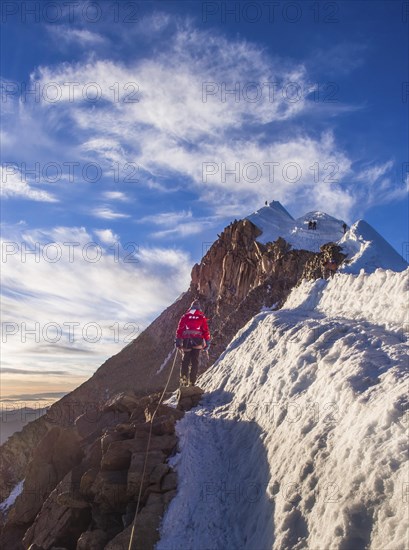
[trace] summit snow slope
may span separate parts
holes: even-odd
[[[402,271],[407,268],[407,263],[376,230],[363,220],[358,220],[347,232],[339,242],[344,252],[348,253],[348,260],[349,264],[342,268],[343,272],[356,273],[363,268],[366,272],[372,272],[379,267],[385,269],[391,269],[395,271]]]
[[[338,243],[347,255],[347,261],[340,271],[351,273],[358,273],[362,269],[368,273],[372,273],[376,268],[391,269],[395,271],[402,271],[409,267],[407,263],[380,234],[365,221],[360,220],[353,224],[344,235],[343,227],[344,221],[333,217],[325,213],[317,211],[310,212],[298,218],[294,219],[278,201],[274,201],[246,217],[262,231],[262,235],[256,239],[264,244],[274,241],[281,237],[291,244],[294,249],[301,249],[319,252],[321,246],[329,242]],[[308,221],[317,221],[317,230],[308,229]]]
[[[296,249],[304,249],[319,252],[320,246],[329,242],[337,242],[343,237],[343,221],[322,212],[316,211],[310,212],[295,220],[278,201],[272,201],[269,205],[246,217],[262,230],[262,235],[256,239],[264,244],[275,241],[278,237],[282,237]],[[317,221],[317,230],[308,230],[308,221]]]
[[[201,404],[187,414],[177,425],[181,451],[171,460],[179,475],[178,492],[164,517],[158,550],[184,549],[195,550],[325,550],[407,550],[409,541],[407,502],[408,475],[407,458],[408,428],[408,350],[405,326],[409,271],[398,273],[379,269],[373,274],[348,275],[339,273],[330,281],[305,282],[293,291],[284,307],[278,311],[264,311],[252,319],[236,336],[216,364],[199,378],[199,384],[206,392]]]

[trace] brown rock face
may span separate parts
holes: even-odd
[[[102,458],[101,465],[102,470],[128,469],[131,463],[133,453],[144,453],[147,449],[149,433],[145,432],[140,432],[135,439],[120,441],[115,441],[110,444],[107,451]],[[177,441],[175,435],[151,435],[149,450],[154,451],[159,450],[169,454],[175,446]]]
[[[98,429],[85,429],[84,418],[80,418],[75,428],[52,427],[39,443],[29,467],[23,490],[9,516],[0,541],[0,546],[12,550],[24,550],[30,548],[39,548],[43,550],[62,548],[69,550],[94,548],[103,550],[107,544],[117,548],[118,540],[126,539],[127,527],[135,519],[136,506],[139,499],[139,513],[135,520],[146,548],[150,548],[157,539],[161,518],[177,487],[177,476],[165,462],[176,445],[175,422],[182,417],[183,413],[165,405],[158,406],[159,396],[155,394],[138,399],[135,394],[122,392],[101,405],[100,412],[107,425],[104,430],[98,414]],[[153,428],[157,411],[160,426],[167,428],[149,436],[151,420]],[[140,417],[143,411],[143,423],[130,423],[130,416]],[[128,422],[114,425],[112,413],[118,421],[125,415]],[[78,433],[77,426],[83,434],[82,439]],[[34,480],[38,484],[34,490]]]
[[[129,415],[126,411],[113,410],[99,411],[101,410],[89,410],[78,417],[75,421],[75,425],[80,436],[83,438],[95,433],[100,433],[103,428],[105,429],[109,426],[115,426],[121,422],[125,422],[129,419]]]
[[[31,523],[41,508],[44,501],[55,487],[72,468],[81,461],[83,455],[80,445],[80,438],[74,429],[67,428],[53,427],[43,438],[34,453],[33,458],[29,465],[25,480],[23,493],[18,497],[5,525],[5,531],[10,525],[27,525]]]
[[[92,531],[87,531],[83,533],[78,540],[76,550],[102,550],[105,546],[108,541],[106,533],[101,530],[97,529]]]
[[[157,527],[164,512],[165,508],[165,504],[164,497],[160,494],[150,494],[146,505],[136,519],[132,546],[132,550],[153,550],[159,539],[159,533]],[[132,531],[132,526],[129,527],[118,535],[107,544],[104,550],[111,550],[128,549]]]
[[[112,398],[108,400],[104,407],[103,411],[114,411],[132,413],[136,410],[139,410],[141,407],[139,400],[134,393],[129,391],[126,391],[116,395]]]
[[[80,508],[76,506],[68,506],[60,502],[60,496],[66,494],[72,483],[71,472],[64,479],[52,492],[43,504],[41,510],[32,526],[28,529],[24,537],[23,542],[24,548],[28,548],[33,543],[45,549],[49,549],[54,546],[72,547],[72,540],[77,540],[82,532],[88,525],[91,519],[91,512],[89,506]]]

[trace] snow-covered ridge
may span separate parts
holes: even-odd
[[[342,271],[348,273],[357,273],[362,269],[370,273],[378,268],[389,269],[396,271],[403,271],[409,266],[403,259],[376,230],[363,220],[358,220],[347,232],[339,242],[344,252],[348,254],[348,264],[342,267]]]
[[[284,308],[277,311],[264,311],[255,317],[239,332],[216,364],[199,378],[199,384],[206,392],[202,405],[186,414],[177,426],[181,452],[172,459],[179,475],[178,493],[171,503],[163,521],[162,534],[157,550],[219,548],[290,550],[327,549],[406,550],[409,536],[406,505],[407,471],[408,346],[403,334],[386,329],[382,324],[404,320],[402,305],[407,303],[407,274],[378,270],[372,275],[337,275],[333,280],[305,283],[294,289]]]
[[[371,323],[381,325],[388,329],[400,332],[409,330],[409,315],[408,311],[409,297],[409,269],[399,273],[389,270],[377,269],[373,274],[367,274],[362,271],[359,275],[345,274],[340,273],[330,280],[303,281],[299,287],[293,289],[282,309],[314,310],[327,316],[359,320],[366,320]]]
[[[329,242],[338,243],[347,255],[347,261],[340,271],[351,273],[358,273],[363,268],[368,274],[380,267],[384,269],[391,269],[395,271],[402,271],[409,267],[407,263],[380,234],[365,221],[360,220],[355,223],[344,233],[344,221],[318,211],[310,212],[295,220],[278,201],[274,201],[246,218],[262,230],[262,235],[257,239],[263,243],[272,242],[281,237],[291,244],[293,248],[319,252],[321,246]],[[316,221],[316,230],[308,229],[310,221]]]

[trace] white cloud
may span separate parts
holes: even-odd
[[[58,202],[57,198],[50,193],[40,189],[35,188],[32,183],[29,183],[25,177],[17,167],[16,167],[10,165],[5,168],[0,166],[0,176],[1,180],[0,193],[4,198],[20,197],[35,201],[46,202]]]
[[[175,227],[169,229],[158,231],[151,233],[151,236],[155,238],[174,237],[183,237],[192,235],[202,233],[205,228],[212,226],[211,222],[202,221],[198,221],[187,223],[181,223]]]
[[[354,203],[352,188],[344,184],[346,176],[351,176],[351,160],[337,145],[330,131],[317,138],[298,133],[290,139],[266,139],[265,124],[277,121],[294,121],[299,114],[308,110],[311,103],[302,91],[309,88],[307,71],[303,65],[291,65],[269,57],[254,45],[240,40],[229,41],[220,35],[199,31],[188,23],[180,26],[170,38],[166,52],[158,52],[154,58],[143,59],[125,66],[108,60],[38,69],[37,76],[42,82],[55,81],[98,82],[111,105],[92,111],[81,108],[81,102],[71,104],[69,114],[79,129],[95,136],[83,142],[83,149],[88,152],[92,150],[107,162],[120,159],[136,163],[146,173],[155,175],[155,182],[162,176],[185,177],[204,201],[216,206],[220,203],[214,190],[233,196],[239,196],[250,210],[266,199],[277,198],[295,210],[298,205],[332,211],[336,202],[343,211],[336,213],[346,218]],[[124,93],[126,84],[133,83],[138,90],[136,103],[125,103],[123,93],[115,102],[113,94],[107,92],[115,80]],[[155,233],[156,237],[172,233],[186,234],[199,231],[197,224]],[[204,163],[214,163],[217,173],[212,177],[203,178]],[[223,177],[223,168],[232,169],[239,163],[239,178]],[[300,177],[294,181],[288,168],[289,163],[298,166]],[[288,85],[301,92],[296,102],[289,99]],[[256,178],[245,168],[250,165],[261,168],[260,177]],[[234,88],[237,82],[238,101],[224,90]],[[330,166],[335,166],[337,181],[329,181]],[[98,210],[97,215],[111,220],[109,212]],[[319,174],[315,176],[310,166],[319,165]],[[256,90],[261,94],[258,101],[251,102]],[[268,167],[275,163],[274,176]],[[143,178],[152,186],[152,178]]]
[[[375,183],[379,178],[383,176],[387,173],[392,169],[394,163],[390,160],[382,164],[375,164],[364,169],[358,172],[355,179],[362,181],[366,183],[371,184]]]
[[[155,231],[150,234],[152,238],[183,237],[203,232],[207,228],[211,227],[218,218],[214,216],[203,218],[193,218],[192,212],[190,211],[170,212],[164,212],[152,215],[146,216],[137,221],[139,223],[148,224],[165,227],[166,228],[159,231]]]
[[[301,65],[290,67],[272,60],[256,47],[245,41],[231,41],[208,32],[198,31],[190,23],[183,25],[170,37],[165,51],[155,53],[155,58],[146,58],[127,66],[107,60],[95,60],[82,64],[64,64],[53,68],[41,67],[31,75],[32,80],[44,86],[51,82],[59,83],[64,92],[60,101],[73,101],[71,107],[86,101],[82,93],[85,86],[91,82],[98,83],[104,98],[114,105],[114,112],[91,113],[100,117],[99,124],[109,120],[109,126],[112,130],[108,135],[121,137],[131,123],[144,124],[157,130],[171,133],[189,140],[205,134],[216,135],[217,131],[238,127],[245,122],[266,123],[275,120],[285,120],[293,117],[304,108],[306,101],[302,93],[298,101],[289,101],[285,91],[289,82],[303,90],[307,84],[305,68]],[[76,110],[75,115],[87,126],[90,113]],[[72,92],[72,96],[64,82],[74,82],[79,83]],[[237,100],[224,90],[237,86]],[[111,88],[118,82],[118,94]],[[124,128],[123,121],[128,121]]]
[[[173,212],[165,212],[147,216],[144,217],[139,220],[139,223],[152,223],[156,225],[160,225],[171,226],[192,218],[192,213],[189,209],[189,211]]]
[[[83,46],[101,45],[107,42],[103,36],[95,32],[93,32],[87,29],[76,29],[71,26],[65,25],[59,25],[57,26],[48,26],[47,29],[55,40],[57,44],[61,45],[61,43],[66,44],[71,44]]]
[[[122,192],[112,191],[106,191],[108,192],[104,192],[103,195],[106,199],[111,200],[115,200],[126,201],[127,199],[126,194]]]
[[[100,241],[104,244],[111,245],[117,243],[119,243],[119,237],[118,235],[113,233],[114,232],[110,229],[106,229],[102,230],[94,230],[94,232],[98,237]]]
[[[108,207],[98,207],[91,210],[91,215],[103,219],[112,220],[124,218],[128,218],[131,217],[127,214],[122,213],[113,211]]]
[[[147,178],[147,179],[141,182],[145,185],[150,189],[151,189],[165,193],[172,193],[176,192],[180,190],[180,186],[169,187],[171,186],[162,184],[155,180],[150,178]]]
[[[106,42],[105,38],[98,33],[92,32],[86,29],[69,29],[65,28],[61,35],[65,40],[70,41],[74,41],[81,44],[85,45],[96,44],[101,44]]]
[[[155,12],[142,18],[137,26],[137,34],[139,35],[143,34],[149,37],[163,31],[172,23],[172,19],[171,15],[163,12]]]
[[[82,145],[83,150],[87,152],[93,152],[103,157],[106,162],[110,164],[117,163],[123,164],[126,156],[119,142],[114,139],[98,137],[93,139],[89,140]]]
[[[373,164],[362,169],[357,172],[356,179],[359,183],[354,196],[369,208],[378,204],[385,204],[392,201],[407,199],[407,185],[403,182],[399,185],[392,176],[395,163],[391,160],[381,164]]]
[[[139,23],[150,29],[151,40],[166,28],[166,48],[155,47],[155,53],[122,63],[105,58],[100,60],[94,55],[86,61],[39,68],[31,75],[32,80],[45,87],[50,82],[59,82],[63,91],[60,102],[53,106],[53,124],[57,125],[59,120],[70,120],[78,136],[80,147],[79,156],[84,154],[108,167],[115,163],[120,164],[121,176],[128,175],[125,165],[138,166],[138,183],[156,191],[180,191],[180,181],[200,196],[198,200],[219,209],[220,194],[229,202],[253,209],[265,200],[274,198],[282,201],[295,211],[319,208],[349,219],[354,208],[365,205],[365,197],[377,200],[371,189],[370,178],[381,177],[375,171],[354,173],[353,159],[340,147],[330,130],[318,136],[309,132],[308,127],[296,128],[297,118],[300,114],[314,114],[323,104],[321,114],[327,119],[350,107],[338,103],[316,104],[305,91],[311,88],[311,67],[302,63],[292,64],[285,60],[271,57],[259,47],[239,38],[229,40],[217,32],[199,30],[189,21],[169,18],[157,13]],[[100,87],[103,99],[94,110],[83,97],[84,86],[93,81]],[[103,219],[111,220],[127,216],[104,205],[94,209],[93,215]],[[239,182],[230,176],[223,177],[223,166],[231,170],[239,162]],[[203,182],[203,165],[212,162],[218,170]],[[253,179],[245,169],[250,164],[259,166],[262,170],[260,178]],[[285,121],[288,135],[271,133],[275,123]],[[287,170],[289,163],[298,166],[302,176],[294,181]],[[365,53],[358,44],[346,50],[353,70],[354,52]],[[381,200],[391,200],[399,191],[391,184]],[[74,91],[64,86],[64,82],[78,82]],[[237,86],[238,100],[226,91]],[[48,103],[36,107],[48,113]],[[118,195],[105,195],[110,200],[120,200]],[[275,163],[273,178],[268,163]],[[388,162],[384,166],[384,177],[388,177]],[[258,101],[253,101],[255,91],[259,94]],[[295,100],[291,95],[291,89],[296,91]],[[335,53],[340,56],[343,50],[338,48]],[[362,181],[362,185],[353,185],[357,181]]]
[[[5,130],[0,129],[0,142],[2,146],[6,146],[10,147],[15,144],[15,140],[13,135],[9,132],[3,131]]]

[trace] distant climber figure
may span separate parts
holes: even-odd
[[[347,224],[344,222],[342,226],[343,230],[344,235],[345,234],[347,230]]]
[[[209,350],[210,344],[210,333],[208,327],[206,318],[200,307],[200,303],[194,299],[189,309],[180,319],[176,333],[175,345],[182,351],[183,356],[180,375],[181,381],[181,385],[195,385],[198,371],[200,350]],[[189,368],[191,363],[190,375]]]
[[[308,228],[310,231],[313,227],[313,223],[312,220],[309,220],[308,224]]]
[[[268,206],[268,202],[266,199],[265,204],[265,206]]]
[[[315,230],[317,229],[317,223],[314,219],[314,221],[312,221],[312,229]]]

